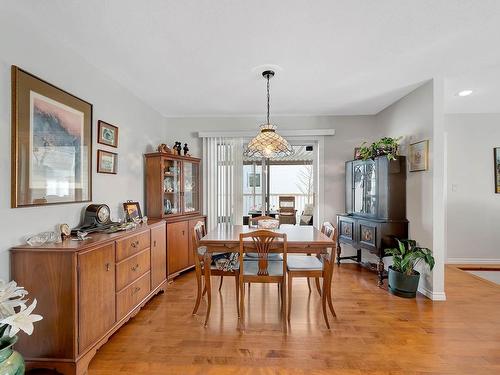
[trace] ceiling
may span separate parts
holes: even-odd
[[[454,90],[462,89],[461,85],[475,85],[480,93],[481,86],[491,83],[492,77],[483,74],[483,68],[491,73],[500,62],[500,1],[494,0],[345,0],[341,1],[253,0],[93,0],[79,1],[57,0],[26,0],[22,1],[3,1],[2,6],[12,7],[22,22],[29,22],[47,36],[74,50],[90,63],[110,76],[165,116],[238,116],[263,114],[265,110],[265,83],[257,66],[276,64],[280,69],[271,84],[271,113],[281,115],[374,114],[408,93],[424,81],[438,76],[446,79],[448,100],[455,101]],[[477,106],[472,100],[447,103],[451,111],[474,111]],[[493,90],[495,96],[490,105],[500,107],[499,95]],[[469,74],[475,82],[466,81]]]

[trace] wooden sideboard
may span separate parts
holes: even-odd
[[[143,224],[132,230],[110,234],[93,233],[87,241],[75,241],[68,239],[58,244],[43,245],[35,248],[28,245],[11,248],[11,271],[13,279],[28,290],[30,299],[37,299],[36,313],[43,315],[43,320],[36,323],[32,336],[20,335],[16,348],[25,357],[27,368],[49,368],[64,374],[86,374],[89,363],[100,347],[148,301],[156,294],[165,290],[167,276],[166,229],[164,220]]]

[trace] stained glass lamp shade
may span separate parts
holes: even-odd
[[[275,130],[276,126],[272,124],[262,124],[260,127],[260,133],[249,142],[248,147],[245,152],[245,156],[271,158],[287,156],[293,154],[293,150],[288,141],[278,134]]]
[[[270,117],[270,105],[269,82],[270,78],[274,76],[274,71],[266,71],[261,74],[267,79],[267,123],[260,125],[260,133],[250,141],[244,153],[246,156],[262,158],[272,158],[288,156],[293,154],[294,152],[288,141],[281,136],[276,131],[276,126],[270,123],[269,119]]]

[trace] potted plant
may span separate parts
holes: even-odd
[[[375,142],[368,146],[366,141],[362,143],[359,149],[359,155],[360,159],[365,160],[372,159],[378,156],[386,156],[388,160],[395,160],[398,155],[399,146],[399,142],[402,137],[394,138],[388,137],[384,137],[379,140]]]
[[[42,319],[41,315],[31,314],[35,308],[37,303],[36,299],[27,307],[27,299],[23,299],[28,293],[23,287],[17,286],[17,283],[13,281],[6,283],[0,279],[0,374],[11,375],[24,374],[24,361],[21,355],[11,348],[17,342],[17,338],[16,334],[21,330],[30,335],[33,333],[33,323]]]
[[[398,247],[394,248],[386,249],[385,253],[393,256],[393,264],[389,267],[388,276],[388,288],[391,293],[398,296],[408,298],[414,298],[419,284],[420,273],[415,270],[416,265],[423,261],[432,270],[435,263],[431,250],[427,248],[417,246],[416,241],[408,239],[409,240],[397,240]]]

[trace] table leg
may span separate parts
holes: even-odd
[[[204,256],[204,269],[205,283],[205,287],[207,295],[207,308],[206,317],[204,325],[205,327],[207,326],[211,308],[211,268],[212,254],[207,251]]]

